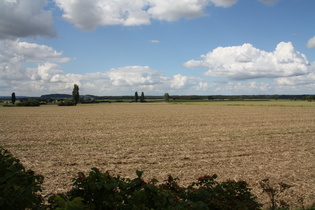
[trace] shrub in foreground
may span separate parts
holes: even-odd
[[[137,170],[137,178],[133,179],[128,179],[117,176],[110,175],[109,172],[101,173],[97,168],[93,168],[87,177],[82,171],[77,178],[73,179],[73,188],[68,192],[64,194],[53,195],[49,198],[50,208],[63,208],[67,205],[90,209],[258,209],[261,205],[256,201],[256,197],[252,194],[244,181],[237,182],[233,181],[229,181],[220,183],[215,180],[217,175],[200,177],[198,180],[186,188],[178,185],[177,180],[170,176],[163,184],[158,185],[156,178],[146,183],[142,178],[142,172]]]
[[[28,208],[37,209],[41,207],[43,202],[43,198],[36,193],[41,191],[41,185],[44,179],[42,175],[37,175],[31,170],[26,170],[23,166],[18,159],[14,158],[10,152],[0,147],[0,209],[23,209]]]

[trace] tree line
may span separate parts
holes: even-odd
[[[280,95],[276,94],[272,95],[176,95],[170,96],[169,93],[165,93],[162,97],[160,96],[146,96],[146,99],[153,100],[160,100],[162,99],[167,102],[171,100],[279,100],[300,100],[315,101],[315,95],[308,95],[304,94],[302,95]],[[35,97],[31,98],[34,101],[42,101],[42,103],[46,102],[51,102],[57,99],[62,103],[59,105],[76,105],[81,101],[82,103],[95,101],[102,102],[110,102],[110,100],[116,100],[116,102],[123,102],[123,100],[131,100],[131,102],[146,102],[144,92],[141,92],[141,95],[139,97],[137,90],[133,96],[93,96],[95,95],[80,96],[79,91],[79,86],[75,83],[71,95],[65,94],[56,94],[44,95],[40,97]],[[15,92],[14,91],[11,95],[11,101],[14,106],[17,99]],[[20,98],[20,102],[26,101],[30,101],[30,98]],[[6,100],[7,98],[2,99]]]

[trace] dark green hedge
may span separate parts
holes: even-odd
[[[73,101],[62,101],[58,103],[58,106],[76,106],[76,103]]]
[[[26,101],[22,101],[16,104],[18,106],[40,106],[40,102],[36,100],[24,100]]]

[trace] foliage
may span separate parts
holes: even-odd
[[[30,99],[28,100],[22,101],[16,104],[18,106],[40,106],[40,102],[37,100]]]
[[[256,201],[256,197],[250,192],[250,188],[248,188],[248,184],[244,181],[240,181],[228,180],[225,182],[220,183],[216,181],[217,175],[209,176],[198,177],[198,181],[192,184],[192,187],[200,187],[198,188],[190,188],[192,192],[188,195],[188,199],[197,203],[203,203],[210,209],[258,209],[261,205]]]
[[[74,87],[72,93],[72,100],[74,101],[75,105],[79,102],[79,97],[80,99],[79,92],[79,86],[76,84],[74,84]]]
[[[164,101],[168,102],[169,101],[169,97],[170,97],[168,93],[165,93],[163,97]]]
[[[9,102],[5,102],[3,105],[3,107],[14,107],[14,105],[12,104],[7,103]]]
[[[306,96],[302,99],[309,101],[307,102],[313,102],[311,101],[315,100],[315,96],[309,95],[310,96]]]
[[[138,102],[138,94],[139,93],[135,92],[135,102]]]
[[[171,176],[160,185],[157,185],[158,181],[154,179],[147,183],[142,178],[142,172],[137,170],[137,178],[133,179],[128,179],[110,175],[109,172],[101,173],[98,169],[93,168],[87,177],[83,172],[78,173],[78,178],[73,179],[73,188],[66,194],[53,195],[49,200],[51,208],[64,207],[73,203],[80,205],[79,199],[84,207],[90,209],[258,209],[261,205],[256,201],[256,197],[252,194],[244,181],[234,182],[236,181],[229,181],[220,183],[214,180],[218,177],[216,175],[200,177],[197,182],[193,183],[186,188],[180,187],[177,183],[178,179]]]
[[[73,101],[60,101],[58,104],[58,106],[74,106],[77,104]]]
[[[82,104],[88,104],[99,103],[99,101],[95,100],[93,99],[95,98],[84,98],[82,97],[80,101]]]
[[[13,92],[11,98],[12,103],[15,104],[16,100],[15,92]]]
[[[20,209],[31,208],[35,209],[40,207],[44,199],[36,193],[41,191],[41,185],[44,179],[42,175],[37,175],[31,170],[26,170],[22,164],[20,163],[19,159],[14,158],[12,154],[7,150],[0,148],[0,209]]]
[[[50,209],[63,210],[81,210],[85,209],[83,204],[82,201],[83,199],[79,197],[77,197],[71,200],[68,200],[68,198],[66,198],[64,194],[56,194],[58,195],[54,195],[49,198],[50,208]]]

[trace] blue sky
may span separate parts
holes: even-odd
[[[0,95],[9,95],[14,92],[18,95],[36,96],[53,93],[71,93],[74,83],[80,86],[80,94],[109,95],[133,95],[135,91],[143,92],[147,95],[163,95],[166,91],[171,95],[187,95],[191,94],[202,95],[267,94],[315,94],[315,0],[180,0],[98,0],[92,1],[58,0],[0,0]]]

